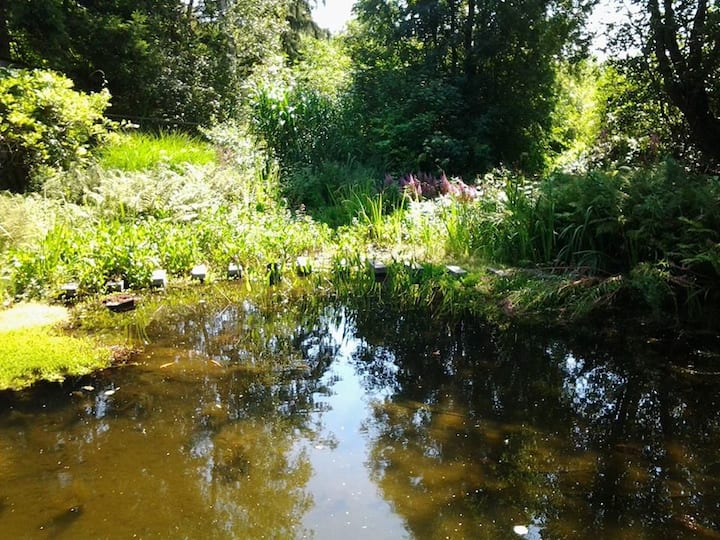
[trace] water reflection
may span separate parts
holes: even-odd
[[[524,331],[493,331],[476,322],[443,325],[426,317],[388,311],[208,300],[166,310],[143,331],[150,343],[140,364],[62,385],[45,385],[23,394],[0,396],[0,529],[7,538],[342,538],[512,538],[514,525],[528,527],[528,538],[713,538],[720,529],[720,412],[718,396],[720,377],[712,375],[715,352],[619,337],[601,342],[579,335],[569,338]]]
[[[293,312],[266,314],[246,303],[218,311],[191,305],[156,320],[146,331],[152,343],[140,365],[62,386],[45,386],[15,397],[7,396],[0,419],[0,500],[6,502],[0,520],[3,537],[80,537],[293,538],[303,533],[301,518],[313,504],[312,495],[304,489],[312,470],[307,455],[294,450],[297,437],[310,437],[314,429],[310,417],[317,409],[315,403],[325,392],[319,380],[334,356],[334,343],[326,337],[328,322],[314,314]],[[243,336],[230,346],[222,340],[225,333]]]
[[[531,524],[532,536],[546,538],[578,538],[591,533],[600,537],[675,538],[700,534],[716,538],[720,513],[717,449],[718,433],[717,383],[708,380],[704,386],[675,376],[667,359],[647,347],[638,348],[631,339],[602,346],[532,334],[491,335],[474,325],[434,328],[420,320],[388,314],[388,321],[377,323],[385,314],[375,313],[372,319],[358,316],[359,334],[374,336],[356,358],[365,385],[396,388],[392,396],[377,403],[367,428],[372,440],[370,467],[378,483],[406,520],[415,538],[507,538],[514,523]]]

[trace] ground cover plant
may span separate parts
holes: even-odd
[[[61,307],[51,307],[40,304],[25,304],[6,311],[0,311],[0,390],[23,388],[40,379],[58,381],[70,376],[79,376],[110,365],[111,355],[110,350],[100,347],[94,339],[76,337],[65,334],[59,325],[68,323],[69,317],[67,310]]]
[[[99,155],[99,163],[102,168],[126,171],[140,171],[155,167],[179,168],[188,163],[192,163],[196,165],[208,165],[216,162],[217,157],[215,148],[206,141],[182,132],[168,132],[148,133],[140,131],[135,128],[121,132],[111,134],[114,139],[111,144],[104,145]]]

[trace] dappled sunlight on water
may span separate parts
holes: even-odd
[[[720,535],[720,436],[719,377],[711,376],[711,363],[700,365],[693,348],[654,346],[628,338],[600,343],[595,339],[550,337],[537,332],[493,331],[475,322],[447,325],[421,317],[334,307],[306,309],[284,305],[271,309],[247,303],[197,304],[168,309],[145,329],[148,346],[137,364],[59,385],[44,385],[18,395],[4,394],[0,403],[0,526],[4,538],[420,538],[512,538],[526,526],[528,538],[699,538]]]

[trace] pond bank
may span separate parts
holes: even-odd
[[[510,327],[571,329],[575,334],[591,327],[594,333],[611,335],[630,331],[667,342],[695,333],[719,334],[717,327],[708,318],[702,327],[676,316],[669,317],[638,308],[630,280],[622,275],[604,278],[512,268],[498,269],[468,262],[460,275],[439,264],[388,263],[380,279],[367,259],[358,258],[330,264],[329,268],[300,277],[289,271],[277,285],[220,280],[202,284],[174,283],[164,290],[133,291],[133,310],[126,313],[112,313],[98,296],[86,297],[70,310],[63,306],[39,304],[20,304],[0,312],[0,389],[21,389],[41,380],[56,381],[108,367],[111,363],[123,363],[134,354],[132,347],[146,343],[146,330],[170,311],[186,312],[215,308],[252,301],[271,310],[290,305],[316,305],[326,302],[338,302],[360,308],[388,308],[399,313],[418,313],[435,322],[457,321],[474,318],[501,329]],[[66,332],[72,326],[73,334]]]
[[[0,390],[18,390],[29,386],[40,380],[59,381],[69,376],[83,375],[108,366],[111,358],[110,351],[100,347],[93,339],[70,336],[63,331],[63,325],[67,325],[70,319],[70,311],[62,306],[53,306],[37,303],[22,303],[0,312]]]

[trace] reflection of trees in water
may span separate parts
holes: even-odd
[[[78,384],[95,386],[91,393],[79,389],[69,398],[67,388],[10,405],[17,410],[14,421],[22,430],[8,424],[0,412],[0,434],[11,437],[7,448],[24,448],[24,452],[12,452],[13,465],[24,473],[25,482],[36,482],[39,487],[17,491],[6,482],[0,496],[20,500],[35,489],[55,494],[46,514],[28,515],[33,504],[17,505],[17,531],[25,531],[39,519],[50,529],[60,529],[56,516],[65,516],[70,508],[82,509],[67,526],[67,533],[79,537],[129,536],[139,530],[165,537],[240,538],[293,538],[302,533],[301,520],[313,502],[305,487],[312,472],[308,457],[296,448],[298,436],[313,437],[312,413],[323,405],[314,400],[326,391],[320,381],[337,350],[328,330],[330,319],[317,312],[300,313],[301,307],[280,306],[277,314],[245,303],[217,311],[213,306],[181,307],[180,312],[165,310],[150,329],[155,342],[140,366],[101,374]],[[235,348],[225,348],[225,357],[213,364],[208,360],[217,358],[212,341],[224,331],[241,336]],[[0,529],[15,532],[15,525],[3,522]],[[254,356],[263,346],[271,349],[262,356]],[[0,461],[2,465],[5,445],[0,444]]]
[[[304,491],[312,472],[310,462],[305,453],[295,451],[298,434],[312,436],[311,415],[318,407],[313,396],[323,394],[320,380],[336,354],[336,346],[328,332],[329,318],[316,312],[301,312],[300,307],[267,312],[246,304],[209,317],[195,319],[192,326],[206,328],[202,340],[205,353],[224,362],[230,372],[227,376],[204,385],[204,392],[195,396],[197,421],[189,452],[200,463],[196,470],[203,496],[214,515],[217,525],[234,537],[255,538],[294,538],[299,534],[302,517],[313,505],[312,497]],[[215,339],[225,332],[239,335],[239,339],[230,346],[226,341],[218,353]]]
[[[254,418],[228,424],[215,433],[205,432],[197,435],[191,449],[191,454],[199,463],[196,473],[200,483],[200,489],[207,506],[212,512],[215,528],[237,538],[294,538],[304,515],[312,507],[313,501],[304,488],[311,475],[311,466],[306,454],[293,455],[292,450],[295,441],[291,431],[286,430],[280,419]]]
[[[356,367],[369,391],[387,392],[388,398],[375,404],[375,411],[366,428],[372,443],[370,467],[375,481],[418,538],[453,537],[507,537],[514,523],[531,523],[543,527],[542,538],[569,538],[591,531],[602,536],[654,534],[673,537],[720,528],[720,462],[716,453],[720,436],[717,384],[687,380],[668,368],[668,358],[631,339],[618,343],[560,340],[537,334],[510,331],[493,335],[470,321],[456,326],[434,325],[431,321],[377,311],[357,314],[358,333],[366,340],[356,355]]]

